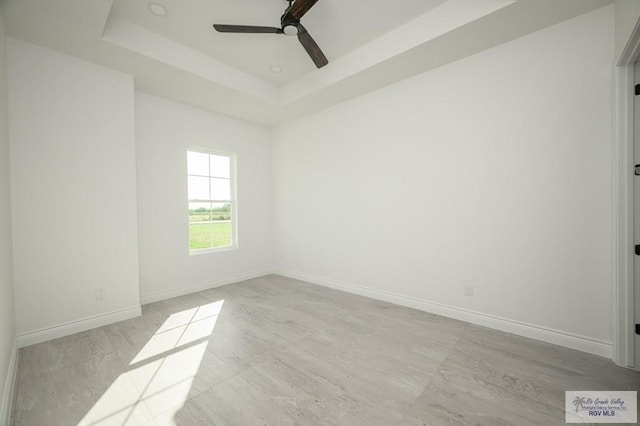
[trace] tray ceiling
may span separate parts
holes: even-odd
[[[302,21],[331,62],[325,67],[317,70],[295,37],[267,34],[221,34],[212,29],[212,23],[278,26],[280,16],[288,4],[282,0],[152,0],[168,9],[168,16],[160,17],[150,12],[147,0],[5,0],[5,20],[8,35],[133,75],[137,90],[267,125],[275,125],[412,76],[609,4],[613,0],[405,0],[401,3],[377,0],[319,0]],[[271,66],[281,67],[281,73],[272,73]]]

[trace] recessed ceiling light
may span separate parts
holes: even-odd
[[[156,3],[152,2],[148,2],[148,9],[154,14],[161,17],[164,17],[168,15],[168,10],[163,5]]]
[[[276,73],[280,73],[282,70],[283,69],[279,66],[271,66],[270,69],[271,72]]]

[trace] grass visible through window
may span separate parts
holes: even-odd
[[[211,248],[217,248],[231,246],[232,242],[232,226],[230,221],[221,221],[223,222],[218,222],[198,224],[190,224],[190,249],[193,250]]]

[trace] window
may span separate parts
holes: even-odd
[[[200,150],[188,150],[187,155],[188,187],[189,236],[189,245],[190,253],[206,252],[231,248],[236,245],[235,230],[235,216],[236,212],[235,199],[235,184],[234,179],[235,159],[234,155]]]

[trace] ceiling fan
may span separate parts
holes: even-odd
[[[292,36],[297,35],[298,39],[317,67],[321,68],[329,63],[327,59],[317,44],[309,34],[304,26],[300,23],[300,19],[313,7],[318,0],[288,0],[289,4],[281,18],[281,28],[272,27],[254,26],[214,24],[214,28],[219,32],[238,33],[264,33],[283,34]]]

